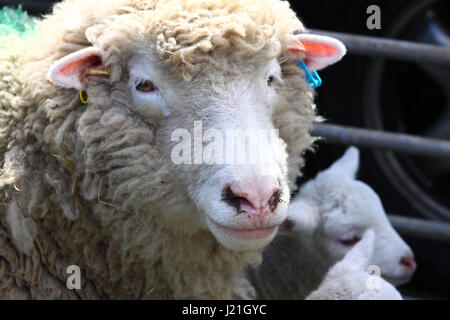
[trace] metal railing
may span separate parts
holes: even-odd
[[[433,157],[445,157],[450,159],[450,141],[434,139],[406,134],[359,128],[330,124],[316,123],[313,128],[312,135],[322,137],[327,141],[334,144],[350,145],[387,151]],[[400,40],[377,38],[373,37],[318,30],[310,30],[315,33],[334,37],[342,41],[346,46],[350,54],[372,56],[380,58],[387,58],[413,62],[439,64],[443,66],[450,66],[450,48],[440,46],[424,44]],[[394,227],[401,235],[450,243],[450,223],[408,217],[396,215],[388,215],[389,219]]]
[[[417,238],[422,238],[432,240],[436,240],[442,242],[446,242],[450,243],[450,223],[447,223],[414,218],[396,215],[389,215],[388,217],[390,221],[396,230],[401,234],[405,236],[409,236]]]
[[[369,56],[388,58],[406,61],[422,63],[431,63],[446,66],[450,66],[450,48],[442,46],[418,43],[410,41],[389,39],[333,32],[318,30],[311,30],[312,32],[337,38],[343,42],[351,54]]]
[[[422,137],[405,134],[385,132],[377,130],[365,129],[329,124],[315,124],[311,134],[325,138],[328,142],[339,144],[373,148],[391,151],[425,156],[444,157],[450,157],[450,141]]]

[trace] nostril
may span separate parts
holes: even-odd
[[[406,257],[404,257],[400,259],[400,264],[408,268],[409,269],[414,269],[415,267],[415,262],[414,258]]]
[[[247,199],[242,197],[238,197],[239,201],[240,209],[241,212],[251,212],[251,211],[256,209]]]
[[[275,211],[275,210],[280,202],[282,201],[281,198],[281,193],[280,189],[277,189],[273,194],[271,198],[269,199],[268,203],[271,211]]]
[[[255,209],[251,202],[244,197],[239,195],[235,194],[231,188],[232,187],[226,187],[223,192],[222,197],[222,199],[230,205],[236,208],[239,213],[245,211],[245,212],[249,212]]]

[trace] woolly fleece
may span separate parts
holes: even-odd
[[[127,63],[139,43],[145,40],[154,43],[161,60],[173,75],[191,81],[200,72],[226,69],[230,72],[241,72],[234,64],[245,59],[250,62],[277,57],[283,62],[283,54],[294,39],[294,30],[306,31],[287,2],[275,0],[66,0],[56,5],[53,12],[37,23],[35,36],[29,41],[9,37],[0,51],[0,143],[2,164],[0,182],[0,298],[90,298],[228,298],[244,263],[259,257],[259,253],[238,253],[220,246],[207,230],[192,232],[189,216],[176,218],[162,214],[165,204],[181,194],[177,178],[159,151],[163,142],[158,140],[158,120],[148,123],[130,110],[130,97],[126,89],[127,77]],[[280,96],[273,121],[287,145],[289,177],[292,188],[303,164],[301,154],[311,147],[314,140],[308,133],[316,117],[312,90],[304,80],[302,71],[293,64],[282,64],[284,85],[279,88]],[[89,105],[82,105],[77,90],[60,88],[48,82],[45,77],[51,65],[60,58],[92,45],[103,50],[103,63],[110,71],[110,78],[95,78],[88,85]],[[70,291],[65,288],[66,268],[74,264],[80,266],[82,273],[82,290]]]

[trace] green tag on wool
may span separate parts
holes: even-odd
[[[11,34],[16,34],[20,36],[26,35],[31,33],[34,29],[35,24],[35,20],[29,16],[26,12],[23,11],[21,5],[16,9],[5,7],[0,10],[0,36],[3,36]]]

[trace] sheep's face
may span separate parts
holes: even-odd
[[[178,178],[179,187],[200,214],[198,221],[199,228],[207,228],[223,246],[236,250],[256,250],[268,244],[275,235],[278,226],[286,217],[289,195],[287,180],[287,157],[286,146],[273,124],[272,117],[277,105],[277,86],[282,85],[281,69],[277,59],[259,62],[253,61],[233,66],[242,72],[230,72],[230,68],[209,70],[196,76],[192,81],[165,76],[166,70],[150,63],[148,57],[141,55],[130,60],[130,91],[134,105],[139,107],[158,106],[163,116],[160,121],[158,138],[162,147],[162,154],[171,165],[172,170]],[[150,81],[157,90],[147,90]],[[177,208],[175,214],[186,215]]]
[[[312,181],[308,183],[300,191],[300,197],[303,201],[303,211],[293,202],[290,217],[294,224],[303,225],[299,230],[306,228],[313,230],[311,245],[324,257],[328,257],[329,266],[342,259],[347,252],[359,241],[366,230],[373,229],[376,234],[375,248],[370,264],[378,266],[383,277],[387,280],[396,285],[408,282],[415,269],[414,257],[412,251],[391,226],[378,196],[369,186],[355,179],[359,161],[357,148],[350,148],[342,158],[336,162],[328,169],[322,172]]]
[[[289,197],[286,143],[280,136],[273,119],[285,99],[282,95],[284,84],[282,69],[277,57],[269,59],[256,55],[245,60],[211,53],[218,65],[209,65],[188,81],[184,77],[172,75],[163,64],[157,62],[157,58],[148,53],[150,49],[133,56],[129,63],[129,88],[136,113],[145,110],[161,114],[158,138],[165,158],[178,178],[179,185],[201,215],[197,222],[200,228],[207,228],[222,245],[233,250],[254,250],[264,247],[273,239],[279,226],[286,217]],[[178,212],[181,204],[177,204],[176,214],[185,216],[185,212]],[[291,61],[286,58],[285,63],[296,65]]]
[[[120,18],[89,28],[85,34],[95,45],[71,54],[56,62],[48,73],[48,79],[60,86],[93,92],[107,90],[112,106],[105,106],[99,113],[109,108],[107,119],[97,125],[102,126],[111,121],[120,129],[122,118],[133,119],[140,132],[139,143],[154,142],[152,158],[145,164],[144,148],[136,149],[134,140],[127,150],[141,153],[138,161],[135,155],[136,169],[128,169],[134,177],[133,185],[140,185],[139,191],[126,185],[123,173],[109,174],[109,191],[104,194],[114,195],[110,200],[122,208],[136,207],[159,213],[180,232],[194,232],[207,229],[222,245],[233,250],[244,251],[260,249],[272,240],[286,215],[289,200],[288,177],[288,161],[291,171],[299,172],[293,165],[300,162],[301,152],[308,148],[313,140],[307,131],[314,118],[312,92],[296,62],[303,59],[312,70],[320,69],[339,60],[346,50],[338,40],[296,32],[287,25],[304,28],[286,5],[291,21],[278,21],[279,27],[274,26],[276,13],[256,23],[260,17],[250,17],[246,14],[230,14],[225,10],[204,14],[205,9],[188,6],[184,10],[199,10],[199,14],[178,18],[198,32],[194,33],[188,28],[175,28],[164,19],[157,21],[152,10],[134,14],[132,18],[140,21],[129,28],[139,28],[132,32],[120,25]],[[160,207],[162,199],[149,199],[151,193],[143,191],[141,185],[154,189],[157,182],[144,180],[148,172],[163,172],[163,167],[170,171],[165,182],[173,187],[164,197],[164,206]],[[114,47],[117,43],[110,43],[118,33],[122,35],[117,42],[126,48],[115,49],[128,53],[114,61],[127,59],[120,66],[121,79],[113,79],[118,67],[104,63],[107,54],[98,48]],[[125,151],[106,156],[99,153],[98,158],[121,157],[110,161],[112,170],[125,164]],[[98,101],[104,103],[105,99],[91,95],[88,108]],[[289,80],[284,83],[285,75],[283,70],[288,70]],[[123,39],[124,30],[130,34],[130,39]],[[130,25],[130,15],[122,19]],[[269,7],[261,11],[267,13]]]

